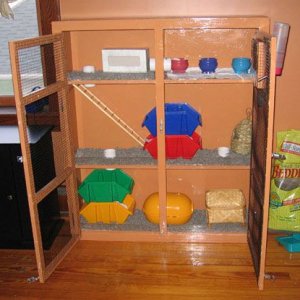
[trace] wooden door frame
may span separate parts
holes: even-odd
[[[17,41],[13,41],[9,43],[14,87],[16,100],[16,108],[17,112],[21,146],[28,199],[35,249],[38,273],[40,282],[44,282],[52,273],[80,238],[79,215],[79,211],[76,188],[76,181],[72,143],[69,123],[69,107],[67,99],[67,85],[65,65],[64,44],[63,34],[57,34],[55,35],[45,35],[29,39],[25,39]],[[60,124],[61,144],[65,146],[59,150],[64,152],[64,159],[60,161],[61,165],[60,170],[56,173],[55,177],[45,185],[37,190],[35,183],[30,145],[27,132],[28,120],[26,113],[25,106],[53,94],[57,94],[59,99],[59,116]],[[70,234],[71,232],[70,240],[58,251],[53,252],[55,255],[51,257],[52,261],[47,264],[44,256],[42,235],[39,218],[38,205],[53,191],[59,188],[61,185],[65,185],[68,202],[69,212]],[[41,91],[32,93],[24,93],[22,87],[22,78],[21,74],[22,70],[20,62],[20,50],[36,47],[42,48],[45,45],[52,45],[54,62],[57,67],[52,69],[56,72],[55,76],[56,82],[46,85]],[[42,64],[45,69],[45,64]],[[53,150],[55,151],[55,144]]]
[[[262,81],[258,81],[255,86],[254,98],[258,98],[258,90],[268,90],[263,102],[256,100],[257,104],[253,106],[253,111],[257,105],[257,113],[262,113],[263,106],[268,108],[263,116],[264,120],[260,115],[260,122],[266,122],[265,128],[262,129],[266,137],[264,146],[261,146],[254,137],[255,131],[258,132],[259,128],[255,128],[253,121],[252,151],[251,158],[251,171],[250,180],[257,176],[254,172],[263,171],[264,177],[254,185],[254,182],[250,183],[249,205],[248,216],[248,242],[257,279],[259,289],[263,290],[264,286],[266,262],[267,243],[268,231],[268,222],[269,200],[272,164],[272,151],[273,141],[274,119],[275,84],[276,41],[270,34],[262,32],[258,32],[255,39],[262,45],[269,41],[269,50],[257,50],[257,60],[261,62],[255,66],[255,61],[254,64],[258,78],[262,78],[262,76],[267,74],[268,80]],[[259,147],[264,149],[263,157],[265,157],[263,164],[254,163],[256,169],[252,170],[253,164],[256,160],[255,157],[256,153],[255,149],[255,145],[260,145]],[[255,205],[252,206],[251,203],[259,203],[259,198],[261,202],[261,212],[254,210]],[[261,235],[256,239],[255,235],[258,231],[253,230],[254,224],[258,224],[256,228],[260,227],[261,231]],[[263,185],[258,196],[254,191],[253,187],[258,187]],[[269,68],[266,67],[266,58],[269,54]],[[251,225],[251,222],[256,219],[259,220]],[[255,118],[258,123],[259,116]],[[259,239],[260,244],[256,243]]]

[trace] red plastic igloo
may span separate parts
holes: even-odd
[[[166,135],[166,159],[175,159],[181,157],[185,159],[191,159],[199,149],[202,149],[202,141],[200,135],[195,132],[191,136],[185,135]],[[157,138],[150,134],[147,138],[144,147],[151,155],[153,158],[157,159]]]

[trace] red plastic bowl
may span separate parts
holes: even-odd
[[[199,149],[202,149],[202,141],[200,136],[195,132],[191,136],[185,135],[166,135],[166,159],[175,159],[181,157],[185,159],[191,159],[196,153]],[[147,139],[144,145],[144,149],[145,149],[150,153],[153,158],[157,159],[157,137],[155,137],[150,134]]]
[[[188,61],[187,59],[181,58],[175,58],[171,60],[171,70],[175,73],[184,73],[188,67],[189,66]]]

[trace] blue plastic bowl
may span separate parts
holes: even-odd
[[[26,112],[29,113],[36,113],[41,111],[42,109],[43,111],[44,106],[49,104],[48,97],[46,97],[29,104],[28,103],[25,107]],[[30,91],[32,92],[36,91],[42,88],[38,86],[36,86]]]
[[[201,58],[199,62],[199,67],[203,73],[214,73],[218,65],[217,59],[215,58]]]
[[[243,57],[239,57],[237,58],[233,58],[232,61],[232,67],[235,73],[240,74],[247,74],[249,69],[250,69],[251,65],[251,60],[249,58]]]

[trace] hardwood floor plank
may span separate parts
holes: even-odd
[[[20,299],[123,299],[143,300],[152,299],[252,299],[299,299],[300,291],[300,253],[290,254],[270,237],[268,244],[268,250],[266,271],[270,275],[270,279],[265,281],[265,288],[262,292],[258,290],[250,254],[246,244],[224,244],[150,243],[106,242],[80,241],[44,285],[37,282],[28,283],[27,279],[32,276],[36,276],[35,257],[33,251],[7,250],[0,250],[0,299],[6,299],[14,297]]]

